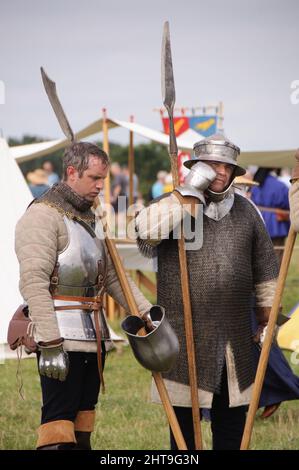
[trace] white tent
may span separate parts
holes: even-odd
[[[295,149],[256,151],[242,151],[238,161],[241,165],[246,166],[252,165],[268,167],[293,167],[294,163],[294,157]],[[62,148],[67,145],[67,140],[63,139],[13,147],[11,149],[11,154],[19,163],[43,156]],[[139,135],[148,139],[165,145],[169,145],[169,136],[159,131],[151,129],[137,123],[108,118],[107,122],[109,128],[121,127],[134,132]],[[189,129],[177,138],[177,142],[179,149],[187,151],[192,150],[194,143],[200,140],[202,136]],[[101,118],[76,133],[76,138],[79,140],[101,132],[103,122]]]
[[[0,137],[0,160],[1,164],[0,179],[1,203],[1,210],[0,253],[1,264],[0,279],[1,310],[0,319],[0,344],[6,342],[7,328],[10,319],[17,307],[22,301],[18,286],[19,274],[19,265],[14,250],[14,236],[15,226],[17,221],[25,211],[32,198],[31,193],[23,176],[16,162],[12,157],[6,141]]]

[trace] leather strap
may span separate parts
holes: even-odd
[[[102,306],[100,304],[93,302],[91,303],[80,304],[72,305],[60,306],[56,306],[55,305],[54,310],[58,311],[61,310],[75,310],[73,309],[86,310],[93,311],[98,309]]]
[[[55,265],[54,269],[51,275],[50,280],[49,290],[52,296],[55,294],[59,281],[58,275],[59,267],[59,262],[57,261]]]
[[[76,296],[58,295],[54,295],[52,298],[55,300],[75,301],[84,302],[97,302],[98,298],[99,298],[98,296],[94,297],[88,297]]]
[[[95,310],[94,313],[95,325],[97,344],[97,355],[98,369],[101,383],[102,387],[102,392],[104,395],[105,391],[105,385],[103,373],[102,354],[101,338],[102,339],[100,324],[99,319],[99,310]]]

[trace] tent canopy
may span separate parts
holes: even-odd
[[[287,150],[261,151],[246,151],[242,152],[238,160],[239,164],[243,166],[256,165],[256,166],[281,168],[294,166],[294,157],[295,149]],[[11,154],[19,163],[31,160],[35,158],[47,155],[59,149],[66,147],[68,143],[67,139],[63,139],[12,147],[10,148]],[[113,119],[107,119],[108,128],[120,127],[124,128],[150,140],[165,145],[169,145],[169,136],[159,131],[151,129],[142,125],[135,123]],[[189,130],[177,137],[178,148],[186,152],[192,150],[195,142],[201,140],[201,136],[193,131]],[[103,120],[99,119],[75,134],[77,140],[84,139],[102,131]]]
[[[7,329],[10,318],[17,308],[19,304],[23,303],[19,290],[18,284],[19,280],[19,265],[14,250],[14,233],[17,220],[20,218],[33,198],[26,182],[16,162],[11,156],[7,143],[4,139],[0,138],[0,154],[1,166],[0,179],[1,197],[2,221],[0,235],[0,257],[1,261],[0,280],[1,307],[0,326],[0,344],[6,341]]]

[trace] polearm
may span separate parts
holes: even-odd
[[[195,446],[197,450],[202,450],[202,443],[198,389],[197,375],[194,342],[189,284],[187,260],[183,232],[183,223],[181,226],[181,236],[178,240],[179,259],[180,265],[181,286],[183,303],[187,353],[189,378],[191,397],[193,424],[195,441]],[[165,22],[163,31],[161,68],[162,72],[162,95],[164,105],[168,112],[169,118],[169,133],[170,139],[169,152],[173,182],[174,187],[179,186],[178,161],[178,151],[173,120],[173,112],[175,101],[175,90],[170,40],[169,23]]]
[[[103,227],[105,235],[105,241],[116,270],[123,292],[129,308],[132,315],[140,316],[138,310],[136,302],[126,276],[124,268],[121,261],[114,242],[109,235],[107,224],[102,220]],[[178,422],[171,403],[161,373],[153,372],[153,376],[171,428],[179,450],[188,450]],[[48,77],[43,68],[41,68],[42,79],[47,94],[52,107],[62,130],[66,136],[71,142],[75,142],[75,137],[71,127],[62,107],[56,91],[56,84]],[[95,203],[95,207],[100,206],[100,202],[98,199]],[[141,335],[146,333],[141,331]]]
[[[286,243],[278,278],[276,290],[273,303],[270,314],[264,342],[262,348],[257,370],[251,399],[241,444],[241,450],[248,450],[250,443],[255,417],[257,411],[267,366],[275,328],[285,284],[291,258],[296,238],[296,234],[291,225]]]
[[[102,222],[104,228],[106,245],[112,260],[120,283],[127,303],[131,314],[140,317],[137,305],[130,286],[122,263],[114,242],[109,235],[108,229],[106,224]],[[178,422],[161,374],[157,372],[152,372],[153,377],[163,406],[172,431],[178,448],[180,450],[188,450]],[[138,331],[138,335],[144,336],[146,333],[144,329]]]

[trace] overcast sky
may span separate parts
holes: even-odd
[[[290,104],[291,83],[299,78],[299,2],[295,0],[205,0],[104,0],[0,0],[0,79],[5,85],[5,104],[0,104],[0,126],[5,137],[20,137],[25,133],[50,138],[58,138],[62,135],[43,89],[39,69],[42,64],[51,78],[56,81],[60,97],[74,129],[78,130],[100,117],[102,108],[107,107],[109,116],[126,120],[133,114],[137,123],[161,130],[160,115],[152,109],[161,105],[160,62],[162,30],[164,21],[169,19],[170,23],[177,106],[193,106],[215,104],[222,100],[224,104],[224,126],[226,134],[244,150],[296,148],[299,144],[299,105]],[[127,130],[111,130],[111,140],[127,143]]]

